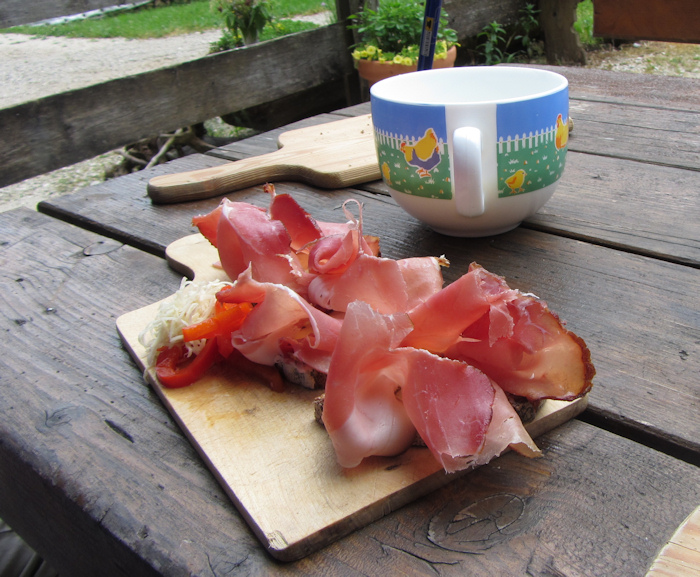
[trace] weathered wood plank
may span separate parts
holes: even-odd
[[[700,42],[700,4],[695,0],[596,0],[594,7],[594,35],[610,38],[636,40],[654,40],[676,42]]]
[[[555,71],[563,75],[569,80],[570,98],[577,100],[593,100],[601,102],[621,103],[629,105],[637,105],[669,109],[700,111],[700,99],[696,98],[700,90],[700,79],[631,73],[576,67],[568,67],[538,65],[534,67]]]
[[[343,43],[343,26],[336,24],[262,43],[242,49],[216,54],[175,66],[120,79],[38,100],[0,111],[0,123],[6,136],[0,143],[0,156],[5,160],[0,182],[2,186],[85,159],[146,137],[275,100],[319,86],[340,81],[354,70],[349,52]],[[337,103],[340,95],[329,93],[326,104]]]
[[[63,575],[222,575],[235,570],[240,575],[289,575],[434,574],[437,569],[446,576],[472,574],[555,574],[578,575],[643,574],[657,552],[700,499],[700,469],[577,420],[539,438],[544,457],[531,461],[511,453],[297,563],[281,565],[266,555],[214,479],[119,344],[113,321],[118,314],[169,294],[178,277],[160,259],[30,211],[21,210],[0,214],[1,310],[0,401],[5,408],[1,422],[0,513]],[[644,392],[625,400],[626,407],[637,404]]]
[[[150,253],[163,256],[165,247],[173,240],[171,232],[161,227],[161,221],[171,219],[174,213],[181,213],[184,218],[179,222],[192,233],[197,231],[191,225],[191,217],[198,212],[210,210],[210,204],[205,201],[172,205],[172,211],[163,210],[152,204],[145,190],[149,179],[156,175],[174,173],[220,165],[226,162],[213,156],[195,154],[149,169],[130,174],[117,180],[125,185],[118,187],[127,195],[119,199],[111,196],[111,187],[104,188],[98,185],[84,189],[79,193],[80,199],[74,198],[83,209],[74,210],[79,206],[69,201],[50,206],[39,203],[38,210],[62,220],[115,239]],[[130,226],[136,223],[142,223],[151,233],[144,235],[140,225],[135,228]],[[152,226],[157,222],[159,226]]]
[[[332,113],[330,114],[321,114],[306,118],[253,136],[239,141],[234,142],[207,152],[207,156],[214,156],[218,158],[234,161],[253,156],[257,156],[269,153],[278,149],[278,139],[281,134],[287,131],[341,120],[348,117],[338,114]]]
[[[569,151],[626,159],[695,170],[700,170],[700,111],[668,109],[657,109],[651,106],[631,106],[619,103],[584,100],[572,97],[570,101],[570,115],[574,120],[574,129],[569,142]],[[220,157],[235,160],[252,155],[268,153],[276,149],[276,138],[286,127],[222,147],[209,153]],[[325,115],[312,119],[305,119],[305,125],[332,121],[333,117]],[[370,112],[369,102],[353,107],[353,113],[366,114]]]
[[[700,449],[700,425],[696,418],[699,408],[693,372],[700,370],[700,319],[695,296],[698,270],[522,228],[501,236],[481,239],[455,239],[434,233],[403,212],[389,197],[353,189],[318,192],[301,185],[278,183],[277,190],[292,193],[309,212],[321,220],[344,220],[339,209],[346,198],[356,198],[364,203],[364,231],[381,236],[383,255],[393,258],[445,254],[453,265],[443,272],[448,282],[456,279],[473,260],[512,281],[513,285],[548,300],[554,310],[571,323],[569,327],[589,342],[601,378],[590,402],[591,409],[634,427],[645,428],[682,448]],[[143,195],[143,184],[130,175],[115,183],[105,183],[81,193],[40,204],[40,210],[63,218],[80,219],[80,226],[103,227],[122,240],[141,237],[141,243],[165,245],[192,232],[191,217],[215,208],[219,199],[162,207],[129,208],[133,197]],[[228,196],[267,207],[268,198],[258,186]],[[633,411],[625,407],[629,395],[638,397]],[[572,183],[569,195],[580,194],[580,187]],[[652,360],[648,357],[650,349],[657,353]],[[159,227],[150,226],[157,217]],[[593,212],[589,222],[595,223]]]
[[[570,104],[570,115],[574,120],[574,129],[569,144],[569,150],[605,156],[629,159],[661,165],[700,170],[700,112],[658,109],[600,102],[572,100]]]
[[[75,15],[94,10],[131,3],[130,1],[120,0],[35,0],[28,2],[21,0],[4,0],[0,6],[0,28],[5,28],[13,26],[35,22],[55,17]]]
[[[568,154],[565,172],[553,197],[536,215],[528,220],[525,226],[604,244],[612,247],[700,268],[700,228],[695,215],[700,214],[700,199],[697,193],[698,172],[662,166],[643,165],[636,162],[621,162],[616,159],[572,152]]]

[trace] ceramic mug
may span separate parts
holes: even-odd
[[[405,74],[377,82],[370,90],[374,135],[382,177],[392,196],[404,210],[438,232],[453,236],[483,236],[503,233],[515,227],[542,207],[552,195],[564,169],[568,138],[568,80],[557,73],[528,67],[496,66],[428,70]]]

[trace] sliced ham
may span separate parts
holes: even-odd
[[[411,444],[417,431],[438,462],[450,473],[489,461],[510,446],[534,456],[539,452],[503,393],[486,375],[466,363],[437,356],[424,350],[397,346],[410,330],[406,315],[380,315],[365,303],[357,301],[349,306],[331,362],[327,381],[322,419],[332,441],[340,464],[345,467],[355,467],[365,458],[372,455],[396,455],[407,449]]]
[[[414,330],[408,335],[402,345],[425,349],[435,353],[442,353],[459,339],[465,328],[469,326],[491,310],[492,305],[500,295],[482,274],[483,269],[474,269],[464,275],[410,310],[408,314],[414,326]]]
[[[564,327],[556,315],[547,308],[546,304],[534,298],[522,294],[507,304],[507,309],[513,325],[510,331],[494,341],[489,340],[489,319],[485,316],[466,331],[463,339],[456,343],[444,353],[449,357],[463,360],[479,368],[493,379],[507,392],[533,400],[550,398],[564,400],[573,400],[586,394],[592,388],[592,379],[595,373],[589,350],[584,341]]]
[[[507,398],[506,393],[535,401],[547,398],[572,400],[589,392],[595,372],[585,342],[565,328],[543,301],[510,288],[504,279],[474,264],[464,276],[444,288],[441,268],[447,260],[429,257],[395,260],[380,257],[378,239],[362,232],[362,207],[358,202],[359,217],[352,216],[348,201],[343,206],[346,223],[317,222],[288,195],[278,195],[268,186],[271,197],[268,211],[246,203],[225,201],[211,213],[192,220],[217,249],[224,269],[236,283],[216,296],[224,302],[251,302],[257,304],[232,339],[232,345],[248,359],[266,366],[289,360],[294,371],[309,369],[326,379],[323,420],[342,466],[353,467],[369,456],[397,455],[410,446],[418,433],[437,460],[449,472],[483,464],[510,447],[530,457],[540,453]]]
[[[312,306],[294,291],[283,285],[271,283],[260,283],[252,278],[252,266],[239,276],[233,286],[217,293],[217,299],[223,302],[250,302],[256,305],[238,330],[232,334],[232,345],[250,360],[265,365],[273,365],[292,351],[295,358],[313,369],[324,373],[328,371],[331,355],[335,347],[342,323],[340,319],[334,318]]]
[[[432,257],[418,257],[399,261],[364,254],[360,254],[342,274],[325,274],[314,277],[308,285],[308,297],[310,301],[327,310],[345,311],[350,303],[356,300],[364,301],[377,311],[386,314],[410,310],[441,290],[443,280],[440,268],[440,260]],[[420,276],[421,282],[414,282]]]
[[[294,250],[298,250],[310,243],[319,239],[323,236],[321,229],[311,215],[307,212],[288,194],[274,194],[274,188],[270,185],[266,185],[266,190],[272,194],[272,198],[269,210],[269,215],[272,220],[276,220],[281,222],[287,231],[290,237],[290,247]]]
[[[406,316],[391,317],[378,314],[365,303],[357,300],[349,309],[344,319],[339,338],[331,360],[326,383],[323,422],[334,446],[338,461],[342,467],[355,467],[366,457],[373,455],[388,456],[399,454],[409,447],[415,436],[415,429],[396,394],[402,388],[405,378],[405,369],[393,360],[392,350],[411,328]]]

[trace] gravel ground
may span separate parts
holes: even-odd
[[[204,56],[208,53],[210,44],[220,37],[220,30],[150,40],[45,38],[14,34],[0,34],[0,107],[4,108],[60,92],[176,64]],[[651,42],[623,46],[622,50],[601,50],[590,54],[590,67],[633,72],[700,77],[700,46]],[[49,197],[71,193],[91,184],[103,181],[108,172],[121,162],[121,156],[116,152],[112,152],[0,189],[0,212],[21,206],[34,208],[39,201]],[[315,22],[327,22],[328,14],[309,17]]]

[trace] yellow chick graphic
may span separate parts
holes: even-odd
[[[509,188],[511,194],[516,194],[519,192],[523,192],[524,189],[522,188],[526,175],[526,171],[520,169],[511,176],[504,181]]]
[[[561,113],[557,116],[556,123],[555,145],[557,150],[561,150],[567,145],[569,132],[568,126],[568,122],[564,124]]]
[[[440,154],[437,136],[432,128],[428,128],[425,133],[424,136],[411,146],[405,142],[401,142],[400,149],[404,154],[406,162],[410,165],[416,167],[417,174],[422,178],[430,176],[430,171],[436,167],[440,161]]]
[[[391,171],[388,163],[384,162],[381,167],[382,172],[384,179],[387,184],[391,184]]]

